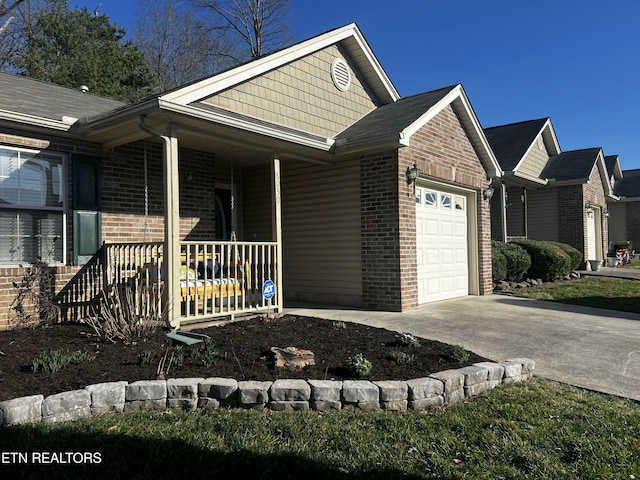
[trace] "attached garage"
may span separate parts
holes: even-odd
[[[470,232],[474,222],[470,220],[469,212],[475,209],[474,202],[469,202],[470,198],[465,192],[426,186],[416,186],[416,240],[418,299],[419,304],[465,296],[471,293],[471,260],[474,256],[474,244],[471,240]]]

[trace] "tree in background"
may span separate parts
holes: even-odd
[[[131,41],[124,41],[125,30],[110,23],[108,16],[91,14],[86,9],[69,11],[69,0],[48,0],[44,9],[39,12],[34,23],[26,33],[25,44],[20,50],[16,60],[18,73],[34,78],[73,88],[86,84],[92,93],[130,102],[144,97],[152,93],[152,79],[144,56]]]
[[[10,16],[11,12],[16,9],[19,5],[26,0],[16,0],[9,2],[6,0],[0,0],[0,33],[3,33],[11,22],[15,17]]]
[[[29,18],[29,14],[31,10],[31,2],[28,0],[0,0],[0,70],[5,70],[9,68],[11,61],[20,47],[23,36],[25,19]]]
[[[140,0],[138,7],[138,18],[135,29],[135,44],[145,56],[149,65],[151,73],[154,78],[154,89],[159,93],[216,73],[235,64],[237,53],[237,42],[222,35],[211,35],[207,25],[201,21],[191,3],[172,0]]]
[[[289,33],[289,0],[191,0],[199,7],[209,12],[210,25],[213,30],[236,36],[249,47],[249,58],[254,59],[289,44],[291,40]],[[248,59],[238,57],[239,61]]]

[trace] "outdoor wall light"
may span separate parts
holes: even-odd
[[[485,201],[489,201],[492,197],[494,193],[494,188],[490,186],[483,191],[483,197]]]
[[[415,188],[415,182],[422,172],[421,171],[417,166],[415,162],[414,162],[412,166],[413,167],[408,167],[406,173],[407,184],[409,185],[409,184],[413,183]]]
[[[592,202],[587,202],[585,205],[585,209],[592,209],[596,207],[597,206],[591,203]]]

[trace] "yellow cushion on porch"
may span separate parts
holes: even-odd
[[[193,269],[183,265],[183,266],[180,267],[179,278],[181,280],[195,280],[197,277],[196,271]]]

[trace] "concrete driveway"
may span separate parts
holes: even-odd
[[[287,313],[354,322],[410,333],[422,337],[459,345],[497,362],[514,357],[527,357],[536,361],[536,375],[589,389],[640,400],[640,315],[592,308],[574,306],[502,295],[490,295],[481,297],[472,296],[429,304],[409,312],[397,313],[331,309],[322,307],[286,308]]]

